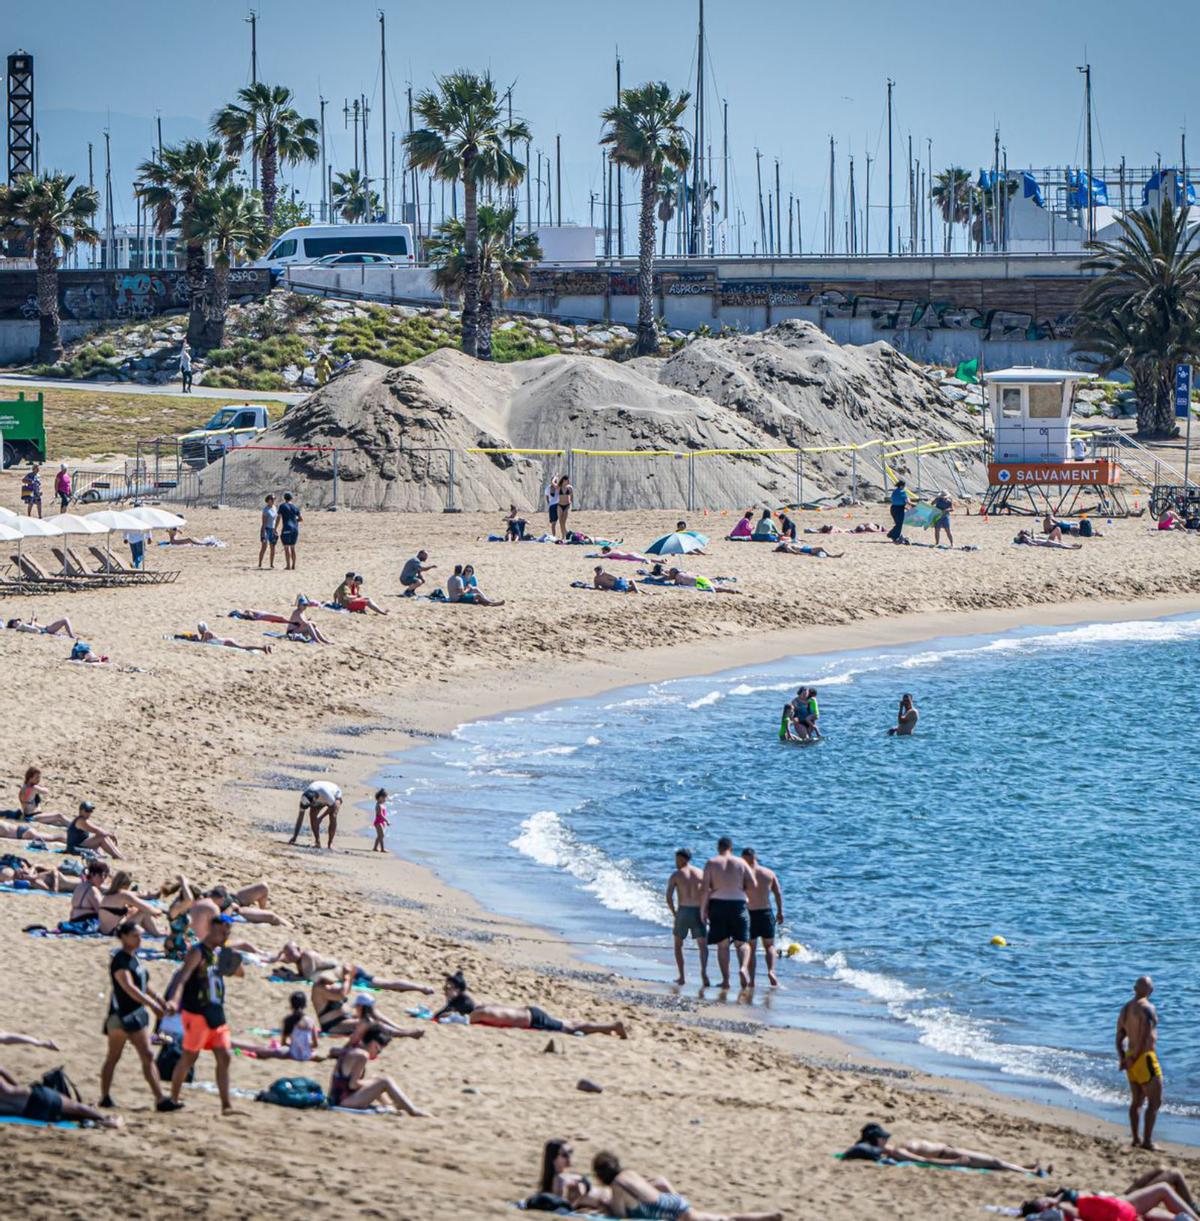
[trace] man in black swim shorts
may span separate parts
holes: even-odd
[[[741,988],[750,987],[749,965],[750,929],[748,898],[753,886],[753,873],[745,861],[733,855],[731,838],[724,836],[718,840],[717,854],[707,862],[703,872],[701,895],[701,916],[707,922],[707,943],[717,945],[717,953],[723,988],[730,987],[730,942],[734,942],[737,952]]]
[[[538,1031],[555,1032],[561,1032],[565,1029],[563,1022],[550,1016],[541,1008],[534,1006],[528,1006],[530,1018],[529,1029]]]
[[[87,1120],[104,1127],[118,1127],[122,1123],[119,1118],[106,1115],[94,1108],[75,1101],[42,1084],[23,1087],[5,1070],[0,1067],[0,1115],[16,1116],[37,1122],[50,1123]]]

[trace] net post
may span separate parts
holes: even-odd
[[[218,500],[218,505],[222,505],[225,503],[226,483],[226,457],[227,451],[225,447],[222,447],[221,459],[220,482]]]
[[[694,453],[689,453],[688,458],[688,498],[687,507],[689,512],[694,512],[696,507],[695,498],[695,457]]]
[[[456,454],[454,448],[447,449],[449,466],[448,500],[444,513],[455,513],[459,512],[456,502]]]
[[[857,501],[857,447],[851,450],[851,497],[852,501]]]
[[[336,446],[332,448],[332,479],[333,481],[331,510],[338,510],[339,475],[338,458],[338,450]]]

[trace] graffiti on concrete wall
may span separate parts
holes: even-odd
[[[62,320],[84,322],[138,319],[189,306],[190,292],[186,272],[182,270],[138,269],[62,271],[59,276],[59,307]],[[0,278],[0,319],[36,320],[38,316],[35,272],[22,270],[4,273]],[[230,273],[231,295],[236,298],[262,297],[270,290],[270,273],[267,269],[241,268]]]

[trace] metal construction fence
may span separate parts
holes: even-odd
[[[916,492],[948,490],[965,497],[983,491],[983,438],[949,442],[905,438],[873,439],[857,444],[795,448],[600,451],[586,448],[436,447],[374,449],[357,446],[279,446],[251,444],[223,450],[212,462],[184,455],[176,437],[140,442],[123,471],[76,472],[76,496],[83,502],[140,500],[247,507],[260,505],[265,494],[289,491],[306,507],[449,512],[542,507],[545,487],[552,478],[567,474],[573,487],[575,508],[596,511],[647,509],[730,510],[760,505],[797,505],[880,498],[897,478],[905,478]]]

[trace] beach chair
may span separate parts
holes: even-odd
[[[97,586],[112,585],[122,585],[130,583],[119,573],[107,574],[97,573],[89,569],[69,547],[62,549],[53,546],[52,552],[61,565],[61,576],[70,579],[83,580]]]
[[[90,587],[89,583],[60,576],[54,576],[45,572],[38,563],[25,554],[12,553],[9,558],[12,566],[18,575],[12,584],[28,590],[36,588],[60,591]]]
[[[97,561],[101,573],[106,575],[117,574],[129,579],[131,583],[146,584],[174,583],[179,574],[179,570],[156,570],[138,569],[124,563],[119,556],[103,550],[95,545],[89,545],[89,551]]]

